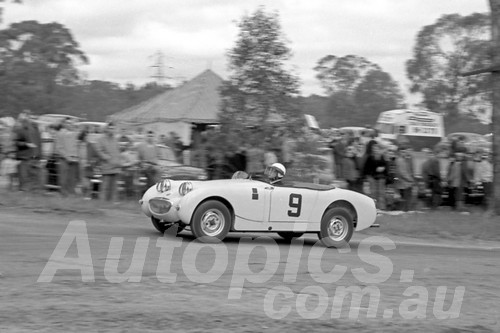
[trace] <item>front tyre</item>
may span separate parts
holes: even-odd
[[[335,207],[328,210],[322,218],[320,231],[318,234],[319,238],[324,246],[339,248],[347,245],[352,236],[354,229],[353,218],[351,212],[347,209],[343,207]]]
[[[299,232],[277,232],[278,235],[285,240],[289,242],[290,241],[293,239],[298,238],[299,238],[305,233]]]
[[[206,243],[217,243],[224,239],[227,235],[231,226],[231,215],[228,208],[221,202],[214,200],[203,202],[195,211],[191,223],[191,229],[194,236],[200,241]]]
[[[173,223],[165,222],[161,220],[151,216],[151,220],[153,225],[159,232],[163,234],[170,228],[174,226],[174,224],[177,224],[177,234],[184,230],[185,226],[185,224],[181,223]]]

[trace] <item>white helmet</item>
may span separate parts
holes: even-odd
[[[283,178],[286,173],[286,169],[284,165],[280,163],[273,163],[271,166],[271,168],[274,168],[278,173],[278,179],[279,179]]]

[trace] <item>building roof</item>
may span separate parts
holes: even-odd
[[[110,120],[118,122],[139,123],[164,122],[185,122],[205,124],[218,123],[218,116],[220,100],[219,89],[223,81],[222,78],[211,70],[206,70],[191,80],[176,88],[156,96],[135,106],[131,107],[109,116]]]

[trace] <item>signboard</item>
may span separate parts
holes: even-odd
[[[442,119],[441,115],[428,112],[413,112],[408,114],[407,119],[407,131],[406,135],[424,136],[433,137],[441,137],[445,134],[443,132]]]
[[[394,110],[386,111],[381,113],[377,122],[377,127],[381,133],[394,139],[398,135],[433,137],[444,137],[444,129],[442,115],[432,112],[427,111],[411,110],[401,109],[403,110]]]

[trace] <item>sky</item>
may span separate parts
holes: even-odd
[[[341,57],[349,54],[361,56],[379,65],[397,81],[410,104],[418,102],[418,96],[411,96],[408,91],[409,82],[405,74],[405,62],[412,57],[412,52],[417,34],[424,26],[432,24],[442,15],[455,13],[467,15],[477,12],[489,12],[488,0],[214,0],[33,0],[24,0],[23,4],[3,3],[4,11],[0,29],[6,29],[9,24],[26,20],[35,20],[41,23],[58,22],[68,28],[91,62],[79,67],[89,80],[104,80],[122,84],[131,83],[138,85],[153,81],[159,52],[163,55],[165,83],[176,84],[194,77],[209,68],[224,78],[228,77],[226,53],[235,45],[238,32],[237,23],[246,14],[250,14],[263,5],[266,11],[278,13],[283,32],[293,53],[288,65],[301,79],[301,95],[306,96],[313,94],[324,95],[324,91],[316,78],[314,68],[320,58],[330,54]]]

